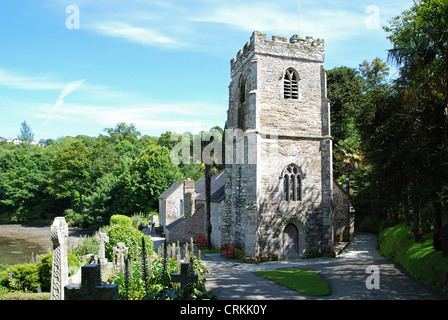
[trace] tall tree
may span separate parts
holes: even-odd
[[[440,214],[437,195],[443,193],[448,182],[448,176],[446,152],[447,147],[446,140],[448,136],[447,110],[448,100],[448,0],[422,0],[415,3],[412,8],[392,20],[385,30],[390,33],[389,38],[393,46],[389,53],[389,59],[398,65],[400,74],[396,82],[397,87],[402,97],[403,104],[402,117],[409,126],[409,155],[408,168],[412,168],[412,180],[410,181],[412,201],[414,205],[414,228],[421,223],[417,213],[429,204],[433,206],[434,245],[436,249],[440,248]],[[421,240],[420,236],[416,232],[416,240]]]
[[[29,144],[34,140],[34,135],[31,128],[27,123],[26,121],[25,121],[21,123],[20,134],[18,137],[21,141],[22,143]]]
[[[79,199],[80,213],[84,214],[84,202],[83,197],[90,188],[91,182],[89,169],[90,165],[88,155],[89,151],[83,143],[77,140],[76,139],[73,143],[55,152],[55,158],[52,163],[52,176],[49,181],[50,183],[49,192],[60,197],[66,197],[68,192],[75,191],[78,195]]]

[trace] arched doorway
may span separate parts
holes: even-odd
[[[283,246],[282,244],[283,252],[283,259],[292,259],[301,257],[303,253],[304,243],[304,236],[302,228],[300,224],[292,223],[288,223],[283,230],[282,240]]]

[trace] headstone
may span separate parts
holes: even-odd
[[[116,272],[119,273],[124,271],[125,261],[126,257],[127,259],[128,249],[123,242],[119,242],[116,247],[113,248],[113,252],[116,257]]]
[[[68,228],[64,217],[56,217],[51,227],[51,240],[53,244],[52,263],[51,291],[50,296],[50,300],[64,300],[64,288],[68,283],[68,274],[67,251]]]
[[[82,273],[81,284],[69,284],[65,286],[65,300],[118,300],[118,284],[102,284],[101,275],[101,269],[99,264],[89,264],[81,267]]]
[[[187,262],[182,262],[181,265],[181,273],[172,273],[171,276],[171,282],[173,282],[180,283],[181,287],[181,291],[191,280],[194,284],[198,282],[198,274],[194,274],[192,279],[188,278],[190,277],[188,273],[189,263]]]
[[[101,259],[105,259],[105,243],[107,243],[109,242],[109,238],[106,233],[103,233],[101,231],[97,237],[98,242],[99,240],[99,252],[98,256],[100,263],[101,261]]]
[[[109,243],[109,238],[106,233],[100,232],[97,237],[96,237],[99,243],[99,248],[98,261],[101,267],[102,276],[103,280],[106,276],[106,273],[108,269],[108,265],[107,260],[105,256],[105,243]]]

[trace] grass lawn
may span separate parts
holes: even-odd
[[[282,270],[260,271],[256,272],[256,274],[266,278],[289,288],[307,295],[314,296],[327,296],[331,294],[331,290],[329,285],[317,272],[299,269],[288,269],[286,270]]]

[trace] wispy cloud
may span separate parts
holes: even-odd
[[[79,80],[77,81],[71,82],[67,84],[60,94],[55,104],[48,114],[47,120],[45,121],[44,125],[48,124],[50,121],[54,116],[54,114],[60,110],[64,102],[64,98],[69,94],[76,90],[77,89],[83,84],[85,80]]]
[[[11,71],[0,68],[0,86],[3,86],[16,89],[29,90],[60,90],[64,88],[65,84],[48,79],[48,77],[24,76]]]
[[[223,125],[216,120],[225,113],[225,107],[206,103],[166,103],[146,101],[139,101],[131,106],[122,104],[113,106],[95,105],[84,103],[67,103],[61,108],[57,114],[53,114],[55,118],[74,123],[78,123],[83,125],[92,124],[99,124],[103,127],[112,127],[116,124],[122,122],[135,124],[140,130],[147,132],[157,132],[169,130],[178,132],[191,131],[198,131],[208,129],[215,125]],[[39,112],[34,112],[33,117],[42,118],[51,111],[55,108],[47,105],[41,105]],[[175,113],[176,117],[172,117]]]
[[[133,26],[129,23],[125,22],[110,21],[112,22],[106,22],[98,23],[92,26],[92,29],[96,32],[109,36],[120,38],[122,38],[128,41],[142,44],[148,46],[170,46],[174,44],[179,45],[176,40],[170,37],[164,35],[160,32],[153,29]]]

